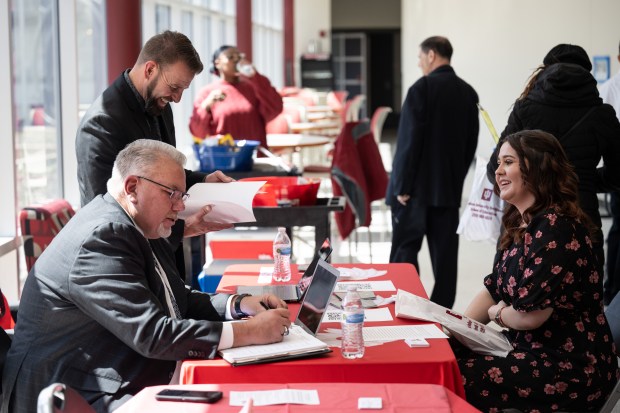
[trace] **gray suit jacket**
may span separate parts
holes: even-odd
[[[111,411],[144,387],[168,383],[175,368],[175,361],[187,358],[211,358],[215,356],[220,339],[227,295],[210,295],[189,289],[183,283],[170,259],[159,255],[172,253],[161,240],[151,244],[165,270],[183,319],[172,319],[167,308],[163,284],[156,271],[151,247],[111,195],[99,196],[77,213],[38,259],[25,284],[13,343],[6,360],[2,385],[4,391],[2,412],[35,412],[38,393],[52,382],[62,382],[79,391],[99,412]]]

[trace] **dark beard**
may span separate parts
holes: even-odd
[[[157,82],[159,75],[147,86],[145,105],[145,111],[152,116],[156,117],[162,115],[163,109],[159,107],[157,103],[157,99],[153,97],[153,91]]]

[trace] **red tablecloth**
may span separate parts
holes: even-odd
[[[229,391],[246,391],[291,389],[318,390],[320,405],[289,405],[254,406],[252,412],[332,412],[336,411],[340,413],[359,412],[357,408],[359,397],[381,397],[383,407],[381,412],[447,413],[451,412],[466,413],[480,412],[464,400],[442,386],[429,384],[384,384],[308,383],[282,384],[259,384],[192,385],[147,387],[128,402],[115,411],[115,413],[171,412],[178,413],[239,412],[241,407],[229,405]],[[224,393],[221,400],[213,404],[170,402],[158,402],[154,395],[162,389],[170,387],[197,390],[218,390]]]
[[[321,357],[274,363],[234,367],[220,358],[213,360],[187,360],[182,363],[181,384],[220,383],[267,383],[278,381],[289,383],[326,383],[333,382],[382,383],[413,383],[440,384],[463,398],[465,395],[456,359],[446,339],[429,339],[430,348],[409,348],[402,340],[366,348],[363,359],[349,360],[342,358],[339,348],[332,348],[333,352]],[[414,267],[409,264],[356,264],[354,265],[336,265],[344,267],[373,268],[379,270],[387,270],[387,274],[371,280],[391,280],[395,287],[423,297],[428,297]],[[234,291],[231,286],[244,284],[249,285],[256,284],[260,265],[256,264],[233,265],[225,272],[217,291]],[[396,318],[394,314],[394,303],[389,306],[394,321],[367,323],[368,326],[422,324],[412,320]],[[296,316],[299,304],[290,304],[291,318]],[[340,328],[336,323],[323,323],[320,328]],[[387,297],[396,293],[376,291],[377,295]],[[293,284],[300,276],[296,273],[292,278]]]

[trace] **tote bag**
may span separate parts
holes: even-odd
[[[488,241],[492,243],[496,243],[500,232],[504,203],[493,191],[493,186],[488,180],[486,176],[486,170],[487,160],[480,156],[477,156],[476,161],[475,175],[468,201],[460,220],[457,233],[464,236],[468,241]]]

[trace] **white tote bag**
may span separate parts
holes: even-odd
[[[457,233],[463,235],[467,240],[474,241],[482,241],[487,240],[492,243],[496,243],[500,232],[504,203],[493,191],[493,186],[488,180],[486,176],[486,168],[487,162],[483,157],[477,156],[476,161],[475,175],[468,201],[460,220]]]

